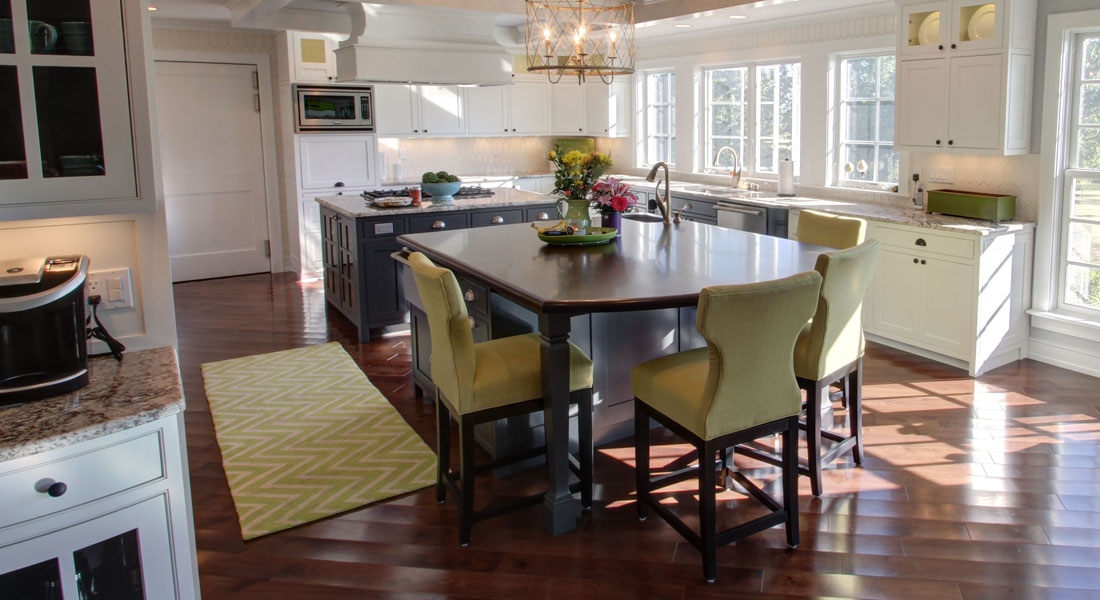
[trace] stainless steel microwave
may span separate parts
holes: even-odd
[[[374,116],[373,87],[295,86],[296,123],[294,128],[299,132],[346,131],[374,132]]]

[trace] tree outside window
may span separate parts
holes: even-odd
[[[662,161],[671,165],[675,163],[675,142],[676,132],[675,109],[675,74],[670,72],[651,73],[646,76],[646,116],[645,120],[646,138],[646,165]]]
[[[705,71],[706,117],[705,128],[705,169],[727,171],[735,167],[732,153],[724,152],[713,165],[715,154],[724,146],[732,147],[737,153],[744,172],[751,174],[778,174],[778,162],[785,158],[796,159],[799,151],[800,103],[800,63],[782,63],[714,68]]]
[[[895,89],[895,57],[890,55],[848,58],[841,61],[839,83],[839,112],[837,181],[841,183],[859,182],[891,185],[899,183],[899,152],[893,148]]]
[[[1063,209],[1063,303],[1074,308],[1100,311],[1100,33],[1078,36],[1074,74],[1072,118],[1068,140],[1070,145],[1065,176],[1066,186]]]

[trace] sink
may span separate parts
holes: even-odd
[[[622,216],[623,219],[648,223],[656,223],[663,222],[663,218],[661,215],[657,214],[641,212],[635,212],[633,213],[624,213]]]

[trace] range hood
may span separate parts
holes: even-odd
[[[390,82],[436,84],[499,85],[511,83],[513,69],[508,47],[517,45],[517,28],[508,24],[498,24],[498,16],[483,12],[454,9],[383,5],[367,3],[352,3],[345,5],[352,18],[352,33],[335,51],[338,82]]]

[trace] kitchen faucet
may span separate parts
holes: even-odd
[[[725,145],[717,150],[712,161],[712,166],[718,167],[718,159],[724,151],[728,151],[733,155],[734,170],[730,170],[731,182],[732,189],[737,189],[739,185],[742,175],[742,166],[738,155],[735,149],[729,145]]]
[[[668,165],[665,162],[661,161],[653,165],[646,178],[646,182],[655,182],[659,168],[664,168],[664,176],[662,181],[657,183],[656,190],[656,201],[663,217],[663,222],[666,226],[671,224],[670,218],[669,175]],[[663,181],[664,186],[664,190],[662,195],[661,186]]]

